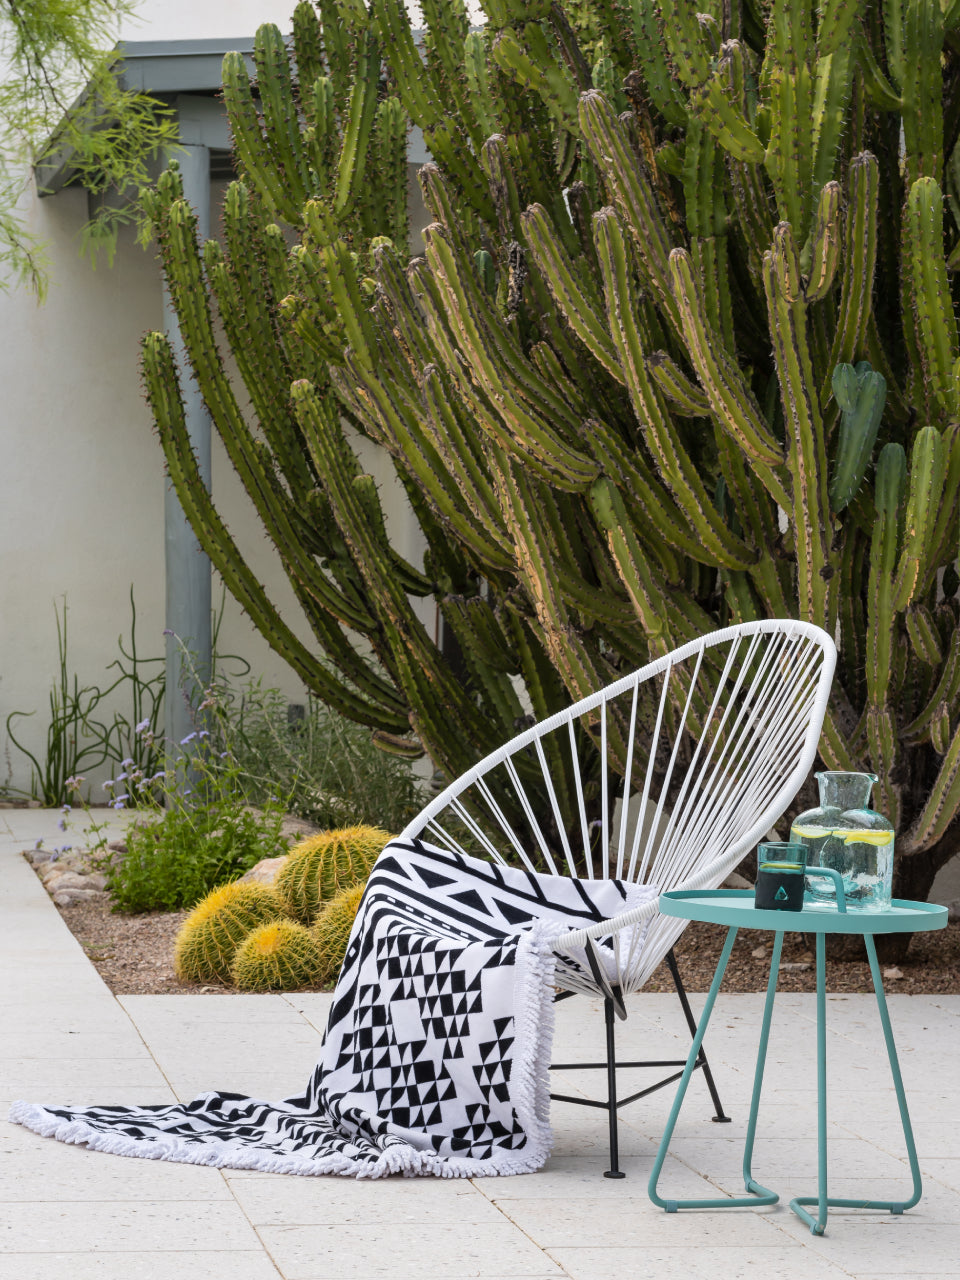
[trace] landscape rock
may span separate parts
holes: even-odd
[[[56,890],[52,895],[53,902],[59,907],[68,907],[103,895],[101,891],[93,889],[71,888]]]
[[[268,885],[272,885],[275,881],[280,869],[286,861],[286,854],[276,857],[263,859],[243,875],[240,879],[240,883],[254,883]]]

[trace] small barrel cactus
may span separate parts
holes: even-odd
[[[360,825],[321,833],[308,838],[293,847],[275,882],[275,889],[289,914],[305,925],[313,925],[322,906],[340,891],[366,879],[377,857],[392,837],[388,832],[373,827]]]
[[[234,957],[231,974],[234,984],[243,991],[290,991],[320,985],[323,962],[321,949],[309,930],[293,921],[282,919],[263,925],[254,930],[239,946]]]
[[[212,979],[229,982],[231,966],[236,949],[254,928],[285,916],[282,903],[274,891],[262,885],[234,882],[215,889],[199,902],[187,918],[176,938],[174,960],[177,975],[184,980],[200,981]]]
[[[312,931],[322,958],[320,979],[323,986],[331,985],[336,978],[342,965],[351,931],[366,884],[361,883],[342,890],[323,906]]]

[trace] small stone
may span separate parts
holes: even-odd
[[[54,904],[61,907],[70,907],[103,895],[99,891],[91,889],[69,888],[70,889],[59,890],[52,895]]]
[[[815,959],[814,953],[808,950],[803,953],[799,956],[799,960],[808,963],[813,963]]]
[[[23,850],[22,855],[32,866],[36,867],[49,862],[55,857],[54,853],[50,850],[36,849]]]
[[[766,958],[768,954],[766,946],[761,945],[753,949],[751,953],[752,958],[758,959],[762,959]]]
[[[886,968],[882,972],[883,979],[896,980],[902,979],[905,976],[898,966],[891,966]]]
[[[254,883],[272,885],[275,881],[280,869],[286,861],[286,855],[263,859],[259,862],[240,878],[240,883]]]
[[[90,877],[82,875],[73,870],[67,869],[57,876],[49,876],[49,880],[55,882],[56,891],[63,891],[69,889],[81,889],[102,888],[102,885],[96,886],[90,883]]]
[[[781,971],[790,972],[799,972],[808,971],[811,966],[809,962],[805,961],[800,961],[796,962],[785,962],[780,965]]]

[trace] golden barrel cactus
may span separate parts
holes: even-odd
[[[320,948],[309,930],[293,921],[282,919],[260,926],[247,936],[236,951],[232,968],[232,978],[235,985],[243,991],[292,991],[320,985],[323,960]]]
[[[292,849],[275,882],[275,889],[288,913],[304,925],[313,925],[323,905],[331,900],[341,890],[365,881],[377,857],[392,837],[388,832],[371,826],[360,825],[321,833],[307,838]]]
[[[234,882],[222,886],[212,891],[196,905],[184,923],[176,939],[174,959],[176,973],[182,979],[196,981],[211,980],[230,981],[230,969],[237,948],[250,932],[259,926],[282,917],[285,913],[281,901],[273,890],[262,885]]]

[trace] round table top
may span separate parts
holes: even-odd
[[[805,904],[801,912],[756,909],[753,890],[716,889],[671,891],[660,895],[659,908],[663,915],[736,927],[788,932],[857,934],[876,934],[929,931],[945,927],[948,921],[948,908],[935,904],[894,899],[890,910],[881,912],[837,911],[834,906]]]

